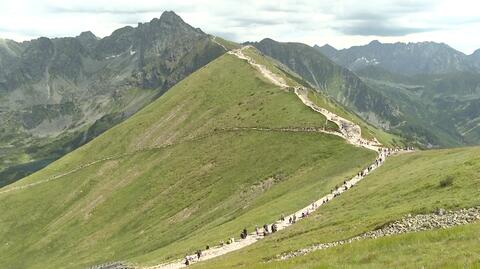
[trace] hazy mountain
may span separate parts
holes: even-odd
[[[354,46],[348,49],[336,50],[330,46],[314,47],[325,55],[337,63],[354,71],[362,68],[366,66],[379,66],[391,72],[404,75],[431,74],[439,74],[460,71],[464,71],[479,72],[478,66],[475,65],[471,57],[460,52],[443,43],[428,42],[410,43],[383,43],[375,40],[364,46]]]
[[[147,23],[139,23],[137,27],[124,27],[115,31],[109,36],[100,39],[90,32],[84,32],[75,37],[49,39],[44,37],[20,43],[9,40],[0,40],[0,113],[1,139],[0,152],[3,164],[0,169],[16,164],[54,158],[78,146],[132,114],[168,89],[177,82],[223,53],[224,49],[219,45],[211,41],[211,37],[200,30],[187,24],[173,12],[164,12],[160,18],[156,18]],[[5,177],[0,174],[0,182]],[[58,143],[57,147],[49,144]]]

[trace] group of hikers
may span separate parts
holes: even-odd
[[[360,171],[357,175],[358,178],[362,178],[385,161],[385,158],[396,152],[402,151],[398,148],[389,149],[391,148],[378,148],[380,155],[375,161],[375,163]],[[277,223],[274,223],[269,226],[268,224],[264,224],[261,230],[258,226],[255,227],[255,231],[257,236],[267,236],[274,233],[278,231],[278,227]],[[354,184],[349,184],[348,180],[345,180],[342,186],[335,186],[335,188],[331,190],[334,198],[341,194],[342,190],[345,191],[354,186]],[[199,261],[202,255],[202,250],[197,250],[194,256],[185,256],[185,265],[189,265],[195,258]],[[289,224],[293,224],[297,222],[297,217],[295,213],[289,217],[288,222]],[[246,239],[248,236],[248,232],[245,227],[240,234],[240,239]],[[307,209],[306,211],[302,212],[300,218],[307,218],[310,214],[310,210]],[[314,201],[311,205],[311,211],[315,211],[318,206]],[[235,242],[235,238],[230,238],[226,241],[226,244],[231,244]],[[415,149],[412,147],[406,147],[402,150],[408,151],[412,151]],[[331,199],[327,197],[321,201],[323,205]],[[284,222],[286,217],[282,214],[280,218],[280,221]],[[225,243],[220,241],[220,246],[223,246]],[[209,246],[207,245],[206,249],[208,250]]]
[[[191,261],[192,263],[195,258],[199,261],[202,255],[202,250],[198,250],[196,251],[194,256],[187,256],[186,255],[185,260],[184,264],[187,266],[190,265]],[[209,248],[208,244],[206,247],[206,250],[210,249]]]
[[[270,226],[270,230],[268,224],[264,224],[263,227],[263,231],[257,226],[255,227],[255,231],[257,236],[264,236],[264,237],[270,234],[274,233],[278,231],[278,227],[276,223],[274,223]],[[283,217],[282,215],[281,220]]]

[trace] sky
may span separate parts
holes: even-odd
[[[99,37],[107,36],[114,30],[127,25],[136,26],[138,22],[147,22],[156,17],[160,17],[163,11],[172,10],[194,27],[199,27],[205,32],[238,42],[257,41],[267,37],[280,41],[300,42],[312,45],[323,45],[327,43],[339,49],[368,43],[372,40],[378,40],[383,43],[433,41],[446,43],[456,49],[468,54],[480,48],[480,2],[473,0],[415,0],[365,0],[361,1],[343,0],[278,0],[274,1],[246,0],[239,1],[217,0],[175,0],[74,0],[0,0],[0,37],[21,41],[33,39],[41,36],[52,37],[77,36],[80,32],[89,30]]]

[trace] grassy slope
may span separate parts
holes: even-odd
[[[354,268],[439,268],[450,267],[454,268],[479,266],[479,247],[477,235],[480,230],[480,223],[450,229],[401,235],[375,240],[366,240],[335,248],[316,252],[284,262],[274,262],[266,264],[259,263],[282,252],[301,248],[316,242],[329,242],[354,236],[373,229],[391,221],[398,219],[410,213],[432,212],[437,208],[460,208],[480,205],[478,190],[480,186],[480,147],[445,150],[437,150],[397,156],[390,160],[358,186],[321,209],[314,216],[287,230],[280,232],[266,240],[246,249],[194,268]],[[449,176],[454,177],[453,186],[441,188],[439,182]]]
[[[316,133],[299,133],[223,130],[235,127],[324,127],[325,118],[304,106],[293,93],[281,90],[265,82],[247,63],[229,55],[224,55],[178,84],[164,95],[131,118],[42,170],[10,186],[15,187],[42,180],[107,156],[118,156],[112,160],[100,162],[57,180],[26,189],[0,194],[0,239],[0,263],[3,268],[82,268],[88,265],[114,260],[128,260],[140,263],[151,263],[174,257],[181,257],[187,252],[235,235],[245,226],[249,227],[276,219],[283,212],[290,212],[309,203],[374,159],[375,153],[348,145],[338,137]],[[326,128],[333,128],[330,122]]]

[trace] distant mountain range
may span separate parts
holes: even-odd
[[[15,175],[18,171],[14,169],[0,174],[0,185],[10,178],[19,177],[29,172],[29,164],[36,168],[39,164],[45,164],[84,143],[145,106],[176,83],[188,75],[224,53],[224,49],[198,28],[191,27],[173,12],[164,12],[159,19],[155,18],[148,23],[139,23],[137,27],[128,26],[117,30],[105,38],[99,38],[90,32],[85,32],[76,37],[59,38],[49,39],[44,37],[20,43],[10,40],[0,40],[0,159],[2,163],[0,170],[21,162],[20,175]]]
[[[433,74],[440,74],[454,72],[480,72],[480,51],[478,50],[471,55],[467,55],[454,49],[443,43],[428,42],[410,43],[402,43],[384,44],[375,40],[364,46],[355,46],[347,49],[337,50],[328,44],[321,47],[313,46],[335,62],[354,71],[361,69],[367,66],[378,66],[391,72],[404,75]]]

